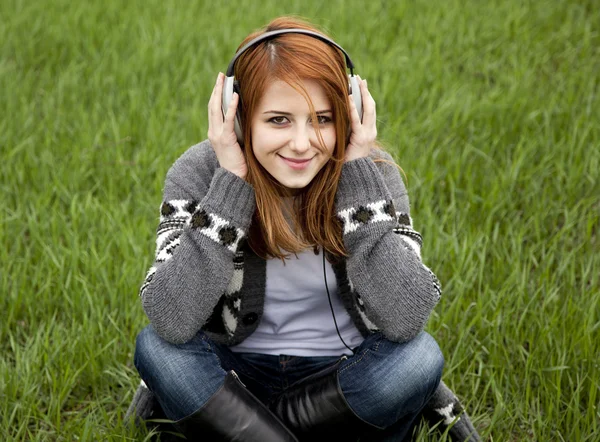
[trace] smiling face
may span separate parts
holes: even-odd
[[[290,85],[282,81],[271,82],[267,87],[252,118],[251,125],[252,149],[257,160],[273,178],[293,193],[297,193],[309,184],[331,157],[336,143],[336,134],[332,108],[323,88],[315,80],[304,80],[302,84],[310,97],[319,121],[319,131],[327,149],[323,150],[312,122],[309,106],[305,98]]]

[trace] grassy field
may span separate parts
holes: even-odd
[[[132,364],[135,336],[147,322],[136,293],[152,260],[163,178],[170,165],[187,147],[207,137],[206,105],[217,73],[223,71],[242,38],[278,15],[298,13],[325,28],[349,52],[377,102],[381,139],[406,173],[415,225],[424,235],[424,259],[443,283],[444,295],[427,327],[441,345],[447,361],[444,379],[460,395],[482,436],[489,441],[600,441],[600,104],[600,11],[594,1],[292,1],[288,2],[116,1],[92,2],[4,0],[0,7],[0,441],[143,441],[151,435],[126,428],[121,420],[140,378]],[[439,436],[421,428],[418,441],[437,441]]]

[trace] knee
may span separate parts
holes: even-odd
[[[415,343],[414,353],[419,354],[421,378],[422,385],[426,386],[432,395],[440,381],[444,366],[444,356],[439,346],[434,338],[426,332],[422,332],[414,339]]]
[[[200,332],[191,340],[184,344],[173,344],[160,337],[150,324],[137,335],[134,358],[134,364],[140,376],[148,387],[155,395],[169,419],[177,420],[192,413],[200,407],[222,384],[223,375],[219,359],[215,353],[211,352],[211,344],[206,336]]]
[[[444,363],[444,357],[435,339],[426,332],[422,332],[409,342],[396,344],[396,350],[391,358],[396,368],[392,382],[396,386],[391,388],[395,394],[390,396],[396,401],[403,403],[409,402],[423,406],[435,391],[441,379]]]
[[[160,355],[161,349],[165,344],[152,327],[151,325],[148,325],[137,334],[134,356],[134,364],[139,373],[144,368],[149,369],[157,361],[161,359]]]
[[[137,334],[134,357],[134,364],[139,373],[146,372],[153,372],[157,370],[166,371],[177,368],[177,363],[182,357],[182,353],[185,349],[185,345],[178,345],[170,343],[159,336],[152,325],[148,325]]]
[[[359,377],[340,377],[340,384],[348,402],[359,416],[373,425],[385,428],[399,421],[402,417],[418,413],[430,399],[439,384],[444,365],[443,355],[435,339],[423,331],[411,341],[400,343],[390,341],[386,339],[382,340],[364,358],[361,362],[353,365],[358,368],[363,367]]]
[[[218,363],[219,360],[214,352],[213,344],[207,336],[201,331],[196,334],[194,338],[183,344],[174,344],[160,337],[152,326],[148,325],[137,334],[134,356],[134,365],[144,380],[144,374],[156,373],[160,372],[166,375],[172,374],[177,376],[183,368],[192,362],[189,361],[196,361],[198,355],[209,354],[213,356],[209,361]]]

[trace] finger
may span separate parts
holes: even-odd
[[[376,122],[376,104],[373,98],[368,90],[368,85],[366,80],[362,80],[360,86],[363,99],[363,115],[362,124],[367,127],[372,127]]]
[[[359,83],[359,87],[361,91],[361,95],[366,102],[369,99],[373,100],[374,103],[374,101],[372,95],[368,87],[368,83],[366,79],[362,80]]]
[[[365,100],[368,98],[372,98],[370,91],[369,92],[367,80],[362,80],[360,83],[360,88],[362,96]]]
[[[239,97],[238,93],[234,92],[232,98],[231,103],[230,103],[225,116],[223,131],[228,133],[234,131],[234,123]]]
[[[208,105],[209,115],[209,127],[212,123],[215,127],[219,127],[223,120],[223,117],[221,107],[222,96],[223,80],[222,75],[223,74],[219,73]]]
[[[221,73],[219,73],[216,79],[216,81],[211,94],[211,100],[215,97],[217,96],[217,92],[221,78]]]
[[[374,110],[375,106],[375,102],[368,88],[368,84],[366,79],[360,79],[359,84],[359,88],[361,93],[361,97],[363,104],[363,116],[366,111],[365,107],[369,108],[370,105]],[[363,119],[363,125],[364,123],[364,117]]]
[[[350,114],[352,130],[355,131],[359,129],[361,125],[361,122],[360,117],[352,96],[351,95],[349,96]]]
[[[216,88],[218,84],[220,79],[221,73],[219,72],[216,78],[212,93],[213,97],[215,94]]]

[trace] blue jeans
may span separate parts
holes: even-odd
[[[140,332],[136,341],[134,363],[141,377],[156,397],[167,417],[176,422],[196,412],[222,386],[227,371],[234,370],[248,389],[264,403],[268,404],[294,382],[333,365],[340,360],[340,356],[306,357],[283,355],[276,356],[256,353],[234,353],[226,346],[215,343],[202,331],[186,343],[178,345],[169,343],[158,336],[150,324]],[[360,346],[355,348],[355,354],[342,360],[338,368],[340,387],[348,404],[359,417],[376,428],[372,440],[401,440],[406,436],[418,415],[439,384],[444,363],[443,356],[435,340],[427,332],[423,332],[409,342],[397,343],[389,341],[380,332],[368,336]]]

